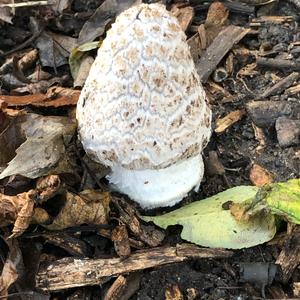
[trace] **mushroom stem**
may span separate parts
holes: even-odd
[[[116,190],[129,196],[133,200],[139,203],[142,208],[150,209],[152,208],[168,206],[172,206],[179,202],[187,195],[189,191],[193,189],[196,191],[198,190],[203,176],[203,172],[204,168],[201,154],[198,155],[174,164],[166,168],[160,169],[132,170],[117,166],[112,167],[112,172],[108,177],[109,181]]]

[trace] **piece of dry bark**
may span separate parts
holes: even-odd
[[[178,20],[179,24],[184,32],[187,30],[191,23],[194,16],[194,9],[190,6],[180,7],[180,4],[174,4],[171,9],[171,11],[173,14]]]
[[[300,84],[298,84],[296,85],[291,87],[285,90],[284,94],[288,95],[289,96],[294,95],[300,93]]]
[[[179,286],[177,284],[173,284],[169,286],[168,286],[165,292],[165,300],[183,300],[184,298],[182,292],[181,293]]]
[[[129,239],[129,243],[130,247],[137,249],[143,249],[147,246],[144,245],[146,244],[142,242],[137,240],[130,237]],[[111,239],[111,231],[108,229],[101,228],[98,230],[98,234],[106,238]]]
[[[55,291],[70,288],[91,285],[98,285],[105,281],[109,277],[121,275],[122,274],[159,266],[172,263],[181,262],[191,258],[223,258],[231,256],[232,252],[227,250],[202,248],[192,245],[183,245],[175,247],[159,247],[146,250],[138,251],[125,259],[120,258],[100,259],[82,259],[66,258],[53,262],[49,265],[40,269],[36,277],[36,287],[44,291]]]
[[[122,293],[126,286],[127,281],[125,277],[121,275],[119,275],[112,285],[110,287],[106,293],[103,299],[104,300],[119,300]]]
[[[201,24],[197,29],[197,33],[188,40],[188,44],[191,50],[191,54],[193,58],[195,63],[197,63],[203,50],[207,48],[211,44],[215,38],[224,27],[227,23],[228,15],[228,11],[224,4],[218,1],[216,1],[210,5],[206,19],[204,24]]]
[[[289,239],[286,242],[281,252],[277,258],[276,263],[277,264],[281,266],[282,274],[282,282],[287,283],[292,275],[294,271],[300,263],[300,226],[293,225],[292,227],[291,225],[287,228],[291,228],[291,231],[289,235]]]
[[[131,206],[127,202],[120,198],[113,197],[112,199],[115,206],[118,208],[120,215],[119,220],[124,224],[126,224],[129,229],[135,237],[150,246],[155,247],[159,245],[163,240],[165,236],[164,232],[152,226],[146,225],[148,226],[142,225],[138,218],[136,210]]]
[[[228,20],[229,12],[227,8],[222,2],[216,1],[211,4],[208,10],[207,16],[204,25],[200,25],[198,30],[201,41],[202,42],[203,42],[202,38],[204,37],[205,39],[205,43],[201,44],[206,46],[202,49],[204,49],[208,47],[227,24]]]
[[[70,235],[62,233],[49,233],[45,234],[42,234],[42,235],[47,243],[54,245],[64,250],[71,255],[77,257],[85,257],[89,254],[88,251],[86,243],[78,238],[76,238]]]
[[[238,42],[248,33],[250,29],[246,29],[241,27],[230,25],[221,31],[213,41],[212,43],[206,50],[201,57],[200,61],[196,64],[196,68],[202,82],[206,82],[219,63],[222,59],[234,45],[234,44]]]
[[[126,276],[126,284],[125,288],[122,292],[122,293],[118,299],[119,300],[127,300],[132,299],[131,297],[139,290],[140,284],[143,274],[142,270],[137,272],[133,272]]]
[[[117,254],[120,257],[126,258],[127,257],[131,254],[130,244],[127,230],[125,225],[117,225],[113,230],[111,235],[111,239],[114,243],[114,247]]]
[[[217,120],[216,123],[217,126],[215,130],[216,133],[221,133],[223,132],[231,126],[242,118],[246,113],[247,112],[243,109],[239,110],[238,110],[230,112],[229,114],[224,117]]]
[[[272,182],[273,182],[273,177],[271,173],[270,172],[259,165],[257,164],[253,164],[250,170],[250,181],[256,186],[261,187]]]

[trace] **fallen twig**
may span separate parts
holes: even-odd
[[[291,86],[299,77],[299,73],[295,72],[294,72],[289,75],[281,80],[271,87],[267,89],[261,94],[261,98],[264,98],[273,95],[278,94],[285,90],[287,88]]]
[[[196,64],[196,68],[200,78],[201,82],[206,82],[219,63],[222,59],[233,46],[236,43],[242,39],[251,29],[246,29],[241,27],[230,25],[221,31],[218,35],[213,41],[211,45],[207,48],[206,52],[202,55],[200,61]]]
[[[18,3],[14,3],[0,4],[0,8],[5,7],[13,8],[24,7],[36,6],[45,5],[49,5],[54,4],[53,1],[43,0],[45,1],[30,1]]]
[[[287,69],[295,71],[300,71],[300,63],[295,61],[282,59],[278,59],[266,58],[258,57],[257,60],[257,64],[261,66],[277,69]]]
[[[233,253],[230,251],[218,249],[201,248],[193,245],[184,244],[174,247],[159,247],[147,250],[138,251],[126,259],[121,258],[99,259],[85,259],[65,258],[52,263],[38,272],[36,279],[36,287],[44,291],[55,291],[63,289],[71,288],[90,285],[98,285],[105,281],[110,277],[126,273],[178,262],[184,261],[190,258],[223,258],[231,256]]]

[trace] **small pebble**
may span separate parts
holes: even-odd
[[[299,144],[300,140],[300,120],[294,120],[284,117],[279,117],[276,121],[276,126],[275,124],[277,134],[277,138],[280,146],[282,147],[286,147]]]

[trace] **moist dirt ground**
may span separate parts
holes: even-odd
[[[292,73],[300,71],[300,32],[299,28],[300,10],[296,1],[271,1],[265,5],[254,5],[252,0],[238,9],[242,1],[225,1],[229,10],[229,23],[234,25],[252,29],[247,35],[224,56],[217,68],[226,70],[226,78],[222,80],[215,79],[216,71],[204,85],[213,114],[213,130],[218,127],[217,121],[234,111],[241,110],[241,116],[225,129],[218,133],[214,131],[207,147],[204,152],[206,171],[205,177],[198,193],[192,193],[176,207],[213,195],[230,187],[255,184],[257,176],[269,176],[275,181],[286,181],[300,176],[300,146],[299,142],[300,112],[300,89],[295,91],[289,89],[300,84],[299,77],[287,87],[265,96],[264,92]],[[299,287],[300,277],[300,268],[295,267],[287,279],[283,279],[283,271],[278,268],[274,277],[270,273],[270,266],[275,263],[283,249],[294,249],[299,246],[299,239],[288,236],[286,223],[279,228],[276,239],[268,243],[247,249],[235,250],[232,257],[224,259],[192,259],[185,262],[144,270],[129,276],[133,292],[129,299],[240,299],[300,299],[300,292],[296,293],[295,282]],[[30,27],[30,16],[41,21],[45,30],[77,38],[82,26],[103,1],[92,1],[74,0],[70,8],[66,11],[58,13],[46,6],[17,9],[11,24],[3,22],[0,26],[0,65],[5,62],[7,52],[13,49],[10,58],[21,50],[35,47],[34,42],[21,45],[33,36]],[[24,252],[24,261],[31,265],[30,255],[36,247],[41,247],[39,259],[45,262],[69,256],[69,252],[52,243],[46,243],[39,238],[28,238],[19,237],[19,243]],[[88,231],[76,235],[88,248],[89,257],[109,257],[115,253],[112,240]],[[101,285],[93,287],[85,287],[52,293],[50,299],[101,299],[114,281],[113,277]],[[197,27],[205,22],[208,8],[211,1],[190,1],[185,4],[194,8],[195,14],[189,27],[186,32],[189,40],[197,31]],[[63,78],[61,85],[72,88],[73,83],[68,64],[56,68],[46,67],[42,68],[53,76]],[[41,108],[28,105],[16,108],[47,115],[67,115],[75,107]],[[12,194],[22,191],[34,183],[14,178],[9,182],[5,180],[0,181],[1,187]],[[184,242],[180,238],[181,227],[168,227],[162,246],[172,246]],[[276,64],[271,66],[258,63],[257,56],[267,60],[284,59],[294,62],[292,67],[283,67]],[[1,95],[11,95],[17,85],[2,76],[0,89]],[[266,16],[285,16],[283,20],[270,21]],[[172,209],[159,209],[150,212],[153,216]],[[257,175],[252,165],[260,165],[263,173]],[[43,231],[38,227],[29,227],[27,233]],[[254,101],[265,101],[257,107],[250,105]],[[18,287],[12,287],[10,293],[18,292]],[[15,295],[13,299],[26,299],[21,295]],[[109,299],[127,299],[125,295]],[[116,224],[117,213],[111,223]],[[288,135],[295,130],[295,135]],[[12,68],[11,75],[16,71]],[[100,181],[106,183],[105,178]],[[78,190],[78,185],[73,188]]]

